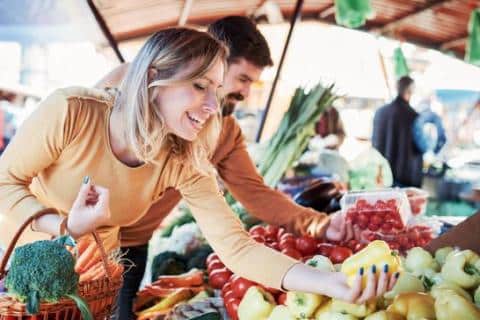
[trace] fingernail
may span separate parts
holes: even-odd
[[[383,269],[384,273],[388,273],[389,267],[389,265],[387,264],[385,264]]]
[[[364,268],[362,266],[359,270],[359,275],[362,276],[363,276],[364,272]]]
[[[88,183],[90,179],[90,177],[89,176],[85,176],[83,180],[84,185],[85,184],[89,184]]]
[[[371,270],[371,271],[374,275],[376,272],[376,265],[372,265]]]
[[[400,275],[400,273],[398,272],[395,273],[395,278],[398,279]]]

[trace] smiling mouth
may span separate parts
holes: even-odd
[[[187,117],[190,121],[194,127],[194,128],[199,129],[201,129],[203,126],[204,122],[203,122],[191,115],[187,112],[186,113]]]

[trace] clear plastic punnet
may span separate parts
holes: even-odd
[[[428,192],[419,188],[409,187],[410,188],[406,188],[400,189],[405,192],[410,205],[412,215],[416,216],[423,215],[426,211],[428,199]]]
[[[345,219],[350,222],[361,230],[369,230],[375,232],[380,231],[387,234],[392,233],[396,233],[404,229],[412,215],[409,204],[405,192],[398,189],[380,189],[382,190],[362,191],[358,191],[350,192],[343,196],[340,203]]]

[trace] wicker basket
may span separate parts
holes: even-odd
[[[112,278],[109,270],[107,266],[108,259],[101,241],[97,234],[93,232],[93,236],[101,253],[106,273],[106,278],[79,283],[78,293],[88,304],[94,319],[105,319],[109,318],[113,311],[118,293],[122,285],[122,277]],[[26,311],[26,305],[14,299],[7,295],[0,295],[0,320],[25,320],[29,319],[42,320],[81,320],[82,318],[79,310],[71,299],[62,299],[56,303],[40,303],[39,314],[31,315]],[[6,274],[5,268],[8,260],[12,253],[19,238],[25,229],[34,220],[49,212],[41,211],[28,219],[19,229],[12,240],[0,264],[0,279],[4,278]]]

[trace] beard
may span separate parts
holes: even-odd
[[[225,96],[222,106],[222,116],[227,116],[231,115],[234,111],[237,103],[244,100],[244,96],[242,94],[238,93],[230,93]]]

